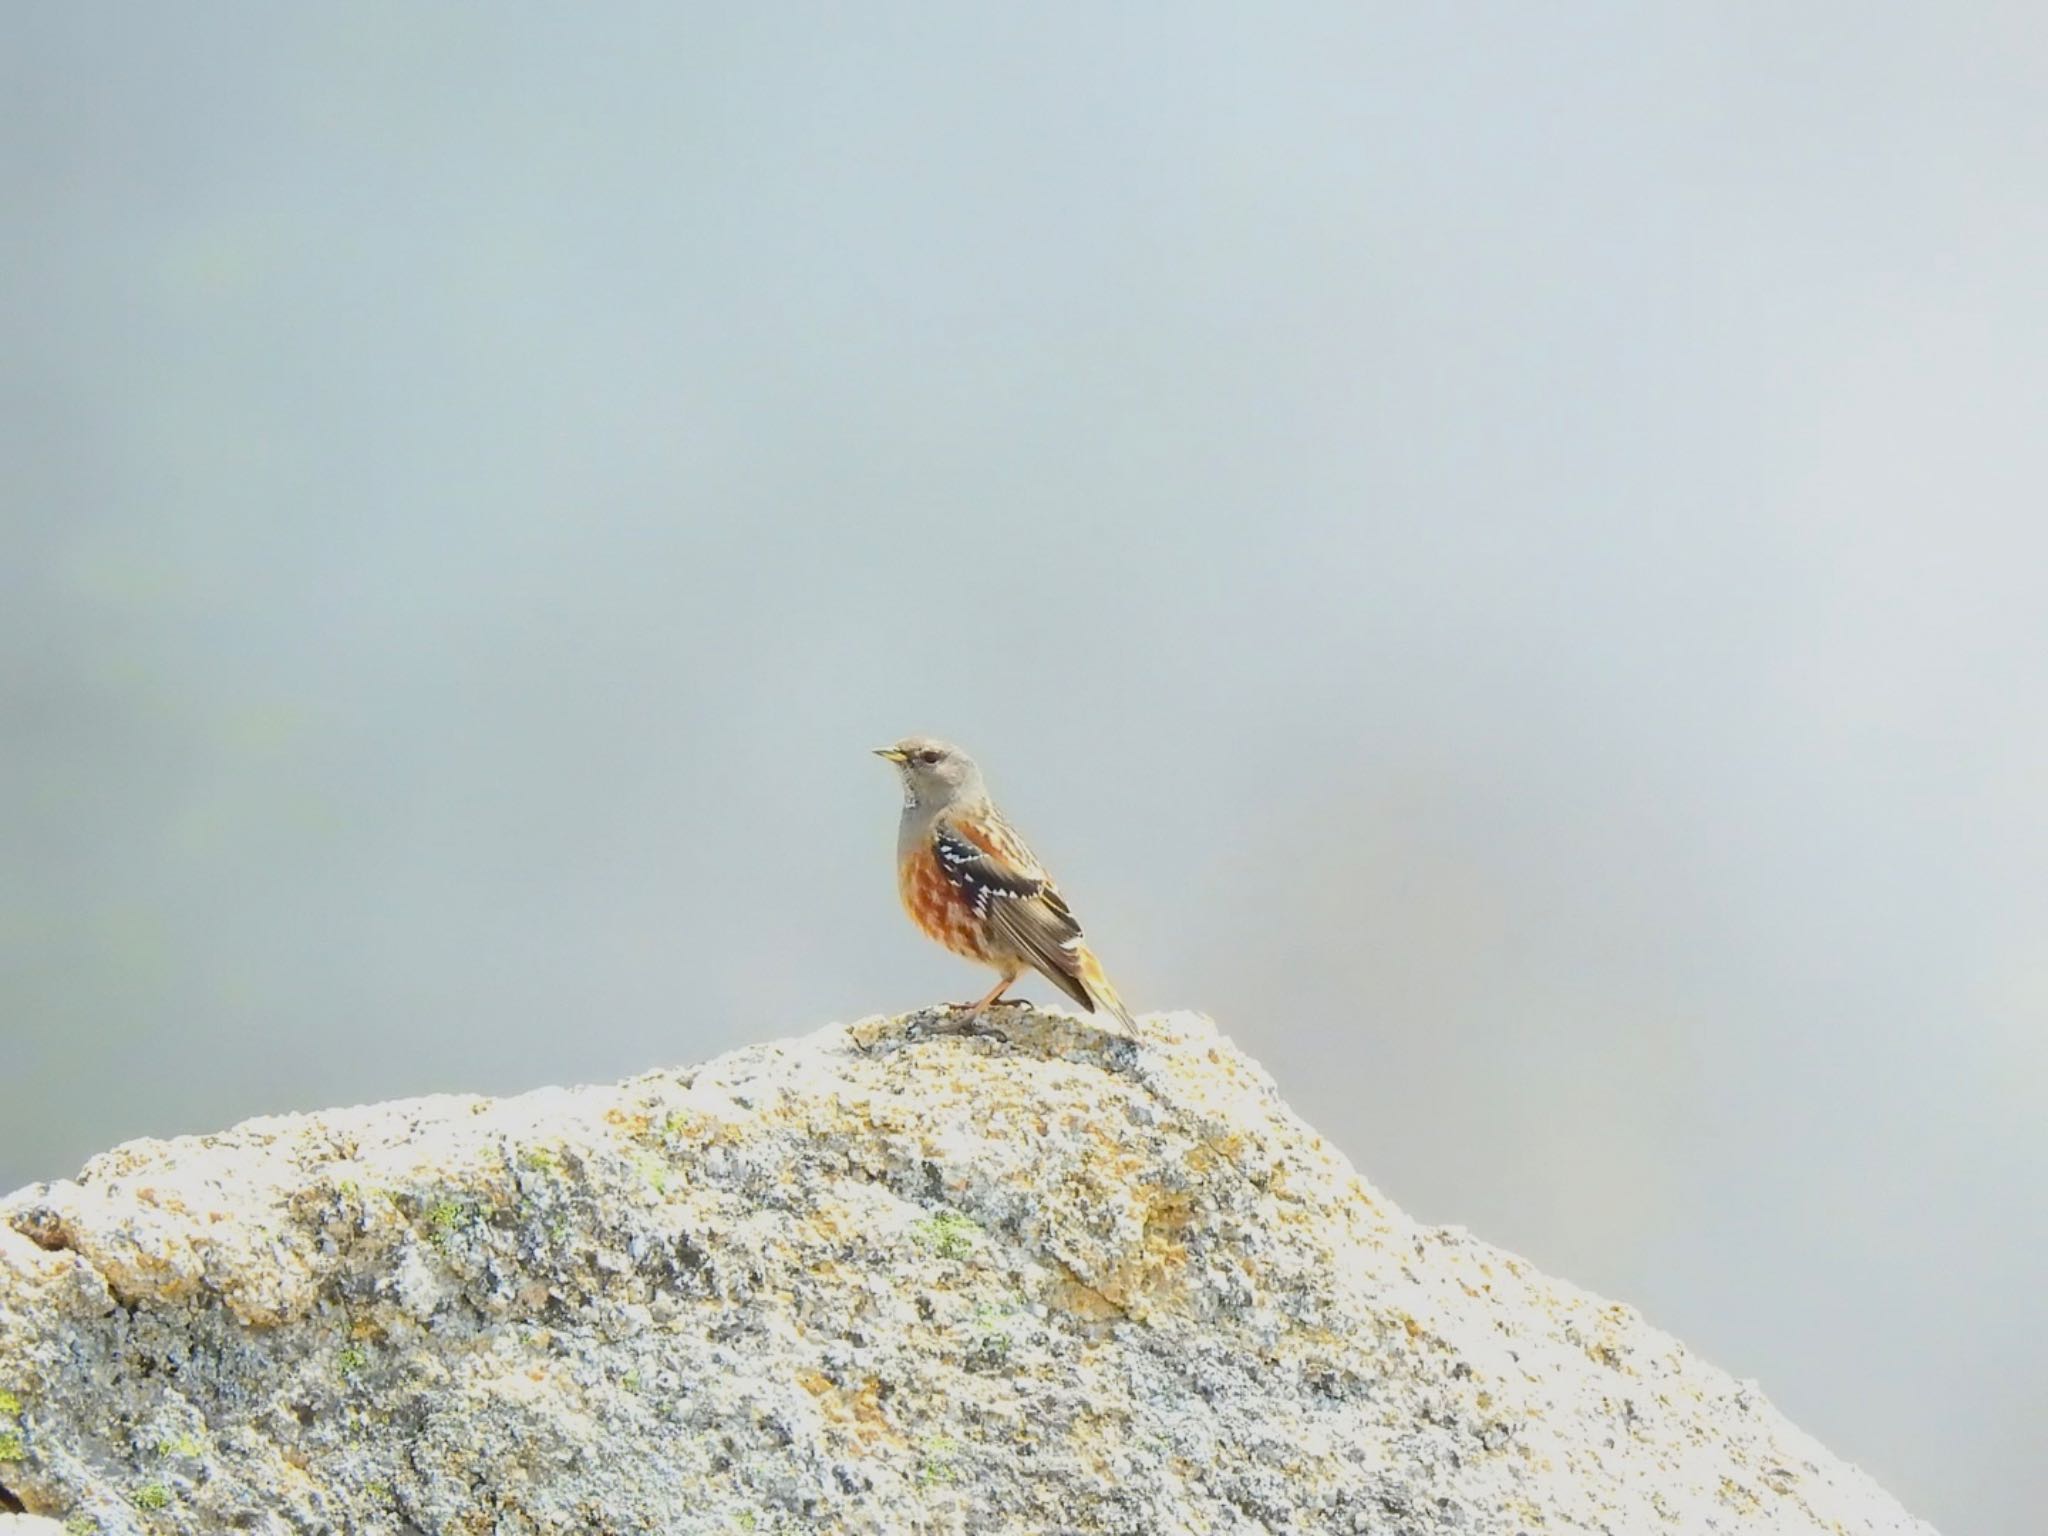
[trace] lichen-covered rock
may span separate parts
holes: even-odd
[[[1457,1231],[1419,1226],[1376,1194],[1282,1103],[1266,1075],[1197,1016],[1153,1018],[1135,1052],[1079,1018],[998,1009],[982,1033],[941,1030],[938,1015],[871,1020],[625,1083],[497,1100],[444,1097],[250,1122],[220,1135],[126,1145],[93,1161],[76,1181],[28,1188],[0,1202],[0,1488],[70,1532],[687,1533],[1123,1533],[1928,1532],[1741,1384],[1638,1319]]]

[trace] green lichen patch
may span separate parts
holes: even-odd
[[[912,1226],[911,1233],[916,1240],[942,1259],[958,1261],[969,1257],[981,1230],[973,1220],[955,1211],[943,1210]]]
[[[137,1509],[149,1512],[160,1511],[168,1507],[173,1499],[171,1493],[162,1483],[152,1482],[136,1490],[130,1495],[130,1501]]]
[[[642,1178],[660,1195],[667,1195],[672,1170],[666,1163],[651,1154],[641,1152],[633,1154],[632,1163]]]
[[[336,1353],[334,1370],[341,1377],[346,1378],[365,1368],[370,1363],[368,1351],[358,1344],[351,1343],[344,1346]]]
[[[1003,1369],[1008,1363],[1013,1343],[1009,1334],[1001,1331],[990,1331],[977,1334],[970,1343],[965,1362],[970,1369],[985,1372],[993,1372]]]
[[[478,1219],[478,1208],[473,1201],[445,1197],[426,1206],[422,1214],[430,1239],[438,1245],[447,1245]]]
[[[5,1431],[0,1431],[0,1463],[19,1462],[27,1460],[27,1452],[24,1437],[19,1431],[10,1429]]]
[[[1008,1364],[1015,1341],[1010,1325],[1021,1309],[1016,1301],[977,1303],[971,1315],[965,1361],[969,1368],[986,1372],[1003,1369]]]
[[[9,1418],[19,1417],[23,1406],[21,1398],[13,1392],[5,1389],[0,1389],[0,1417]]]

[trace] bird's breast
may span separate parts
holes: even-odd
[[[949,877],[929,843],[912,851],[899,861],[899,893],[906,911],[923,932],[956,953],[986,962],[991,957],[986,925],[975,912],[971,895]]]

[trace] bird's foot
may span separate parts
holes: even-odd
[[[909,1033],[913,1037],[945,1035],[1007,1038],[995,1019],[990,1017],[1013,1007],[1029,1008],[1029,1003],[1021,999],[1005,999],[993,1003],[965,1002],[942,1004],[921,1012],[912,1022]]]
[[[980,1000],[948,1004],[944,1006],[948,1012],[975,1014],[993,1009],[1021,1008],[1028,1009],[1033,1006],[1028,999],[1010,997],[991,1000]]]

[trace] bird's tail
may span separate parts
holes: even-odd
[[[1127,1036],[1137,1038],[1137,1027],[1133,1017],[1110,982],[1092,951],[1083,945],[1076,956],[1079,978],[1092,1005],[1113,1015],[1121,1024]]]

